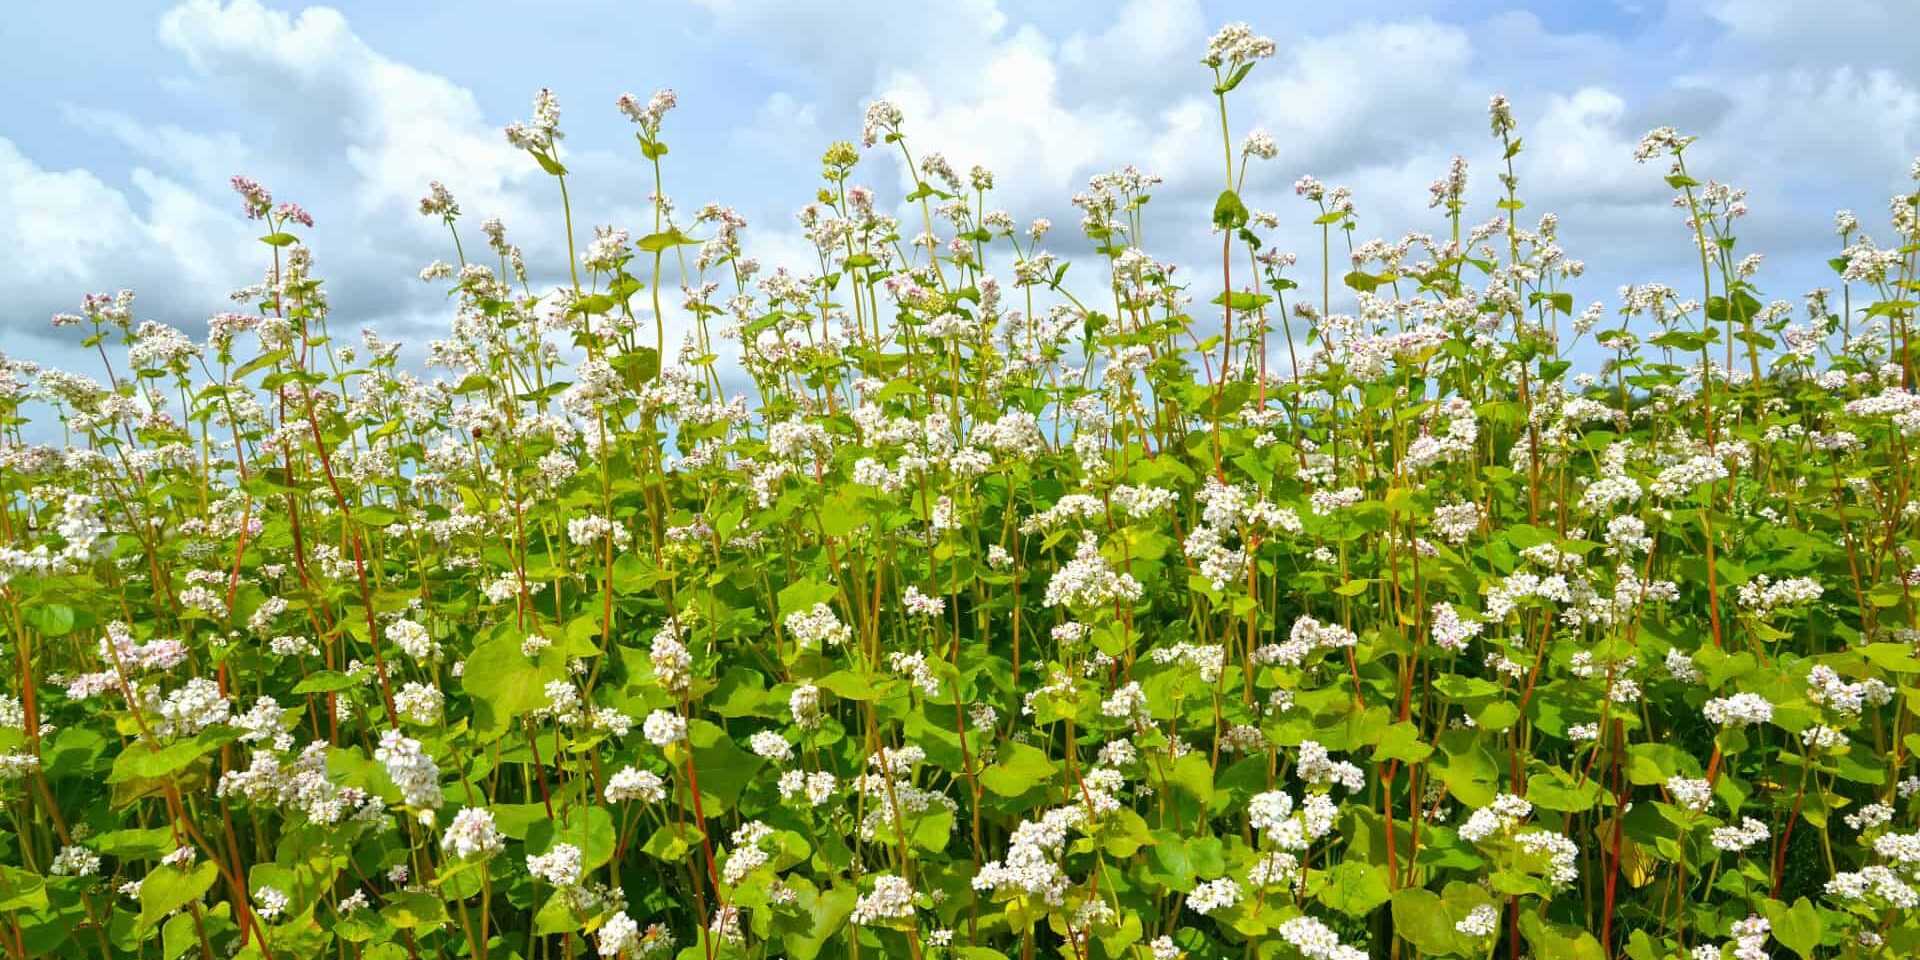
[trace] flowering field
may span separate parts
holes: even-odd
[[[648,224],[580,230],[559,289],[538,290],[503,224],[471,221],[438,183],[419,209],[448,228],[448,258],[422,275],[448,289],[453,332],[428,347],[429,380],[372,333],[336,339],[307,211],[235,176],[268,273],[198,338],[140,317],[131,294],[88,296],[66,325],[101,364],[86,375],[0,358],[0,588],[7,669],[0,684],[0,952],[9,957],[510,958],[1531,958],[1908,957],[1919,954],[1920,686],[1913,320],[1920,280],[1920,192],[1893,198],[1887,246],[1840,214],[1832,289],[1766,301],[1757,258],[1736,246],[1744,193],[1689,167],[1686,135],[1656,128],[1633,158],[1666,182],[1698,252],[1698,287],[1629,286],[1614,304],[1575,305],[1553,216],[1526,211],[1522,135],[1502,97],[1488,113],[1505,161],[1470,205],[1464,160],[1433,183],[1431,232],[1363,242],[1350,193],[1302,176],[1290,195],[1244,182],[1274,141],[1232,131],[1233,91],[1274,45],[1235,24],[1206,50],[1221,127],[1222,186],[1211,215],[1220,258],[1176,272],[1145,241],[1154,177],[1130,168],[1091,179],[1071,239],[995,208],[991,171],[957,172],[885,101],[869,108],[860,141],[827,148],[819,193],[799,217],[817,257],[770,270],[749,257],[740,216],[716,204],[685,215],[656,192]],[[506,137],[567,196],[559,101],[544,90]],[[619,101],[654,183],[666,183],[672,91]],[[1299,259],[1264,240],[1284,221],[1313,223],[1322,242]],[[891,153],[914,178],[904,198],[860,184]],[[668,308],[690,318],[684,341],[667,342]],[[1070,273],[1047,240],[1087,251]]]

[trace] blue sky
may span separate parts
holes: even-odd
[[[1257,125],[1274,133],[1282,153],[1248,175],[1247,201],[1295,223],[1282,238],[1305,256],[1318,244],[1290,184],[1303,173],[1355,188],[1363,237],[1439,229],[1424,190],[1456,152],[1473,159],[1475,213],[1492,216],[1495,184],[1484,110],[1489,94],[1512,96],[1528,147],[1520,169],[1528,216],[1557,211],[1567,254],[1590,265],[1575,299],[1612,301],[1618,284],[1660,278],[1686,289],[1689,248],[1656,168],[1632,163],[1631,148],[1646,128],[1666,122],[1703,137],[1695,170],[1752,190],[1743,245],[1769,255],[1760,283],[1770,297],[1793,299],[1824,283],[1834,209],[1851,208],[1883,239],[1887,197],[1904,186],[1920,144],[1920,60],[1902,48],[1920,33],[1920,5],[1788,0],[1314,5],[1138,0],[1122,2],[747,0],[423,4],[361,1],[314,7],[283,0],[191,0],[181,3],[25,4],[10,12],[0,120],[0,348],[18,357],[77,364],[69,337],[46,324],[87,292],[134,288],[140,315],[193,330],[228,305],[224,292],[260,278],[260,251],[225,178],[243,172],[311,210],[320,223],[307,235],[333,296],[336,330],[367,326],[417,342],[446,330],[445,298],[415,278],[429,260],[452,257],[442,232],[412,211],[429,178],[444,180],[461,200],[470,223],[499,214],[541,277],[564,273],[564,244],[552,182],[505,145],[498,128],[527,114],[533,90],[550,85],[562,98],[579,234],[602,222],[642,229],[650,180],[613,98],[673,86],[682,105],[668,120],[667,191],[685,212],[718,200],[748,217],[747,248],[770,264],[807,265],[792,213],[811,198],[821,150],[834,139],[857,139],[864,105],[883,95],[903,106],[915,148],[996,169],[1003,208],[1074,224],[1068,198],[1093,174],[1130,163],[1168,178],[1150,210],[1150,251],[1158,258],[1205,264],[1206,209],[1219,185],[1203,43],[1221,23],[1245,19],[1280,45],[1234,98],[1236,136]],[[902,175],[891,156],[870,156],[856,176],[897,199]],[[1070,229],[1049,241],[1070,253]]]

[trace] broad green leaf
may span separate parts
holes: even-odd
[[[1771,925],[1771,936],[1805,960],[1812,960],[1824,932],[1825,926],[1822,912],[1802,896],[1789,906],[1776,900],[1769,900],[1765,902],[1766,915]]]
[[[212,887],[218,876],[218,867],[212,861],[202,861],[194,866],[185,868],[163,865],[157,866],[144,877],[139,889],[140,912],[139,921],[141,928],[150,930],[174,911],[199,898]]]
[[[1017,797],[1052,779],[1056,772],[1056,766],[1044,751],[1018,742],[1005,745],[998,760],[981,772],[979,779],[986,789],[1002,797]]]

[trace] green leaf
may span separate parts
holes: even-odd
[[[1175,892],[1189,892],[1200,880],[1217,878],[1226,871],[1223,843],[1216,837],[1195,838],[1164,829],[1151,832],[1156,844],[1147,848],[1147,863],[1151,880],[1164,885]]]
[[[404,891],[391,895],[379,912],[386,921],[396,928],[402,929],[435,928],[447,922],[448,916],[443,902],[439,898],[425,892],[415,891]]]
[[[38,875],[16,867],[0,865],[0,912],[45,910],[49,905],[45,879]]]
[[[1599,784],[1591,779],[1577,785],[1568,774],[1556,768],[1549,773],[1534,774],[1528,778],[1527,799],[1542,809],[1570,812],[1582,812],[1591,808],[1600,802],[1601,790]]]
[[[606,806],[595,804],[590,806],[575,806],[566,812],[558,823],[549,819],[536,820],[529,828],[525,840],[528,853],[532,855],[545,854],[557,843],[569,843],[581,851],[583,864],[590,871],[612,860],[618,840],[612,814]],[[701,787],[706,790],[704,779]]]
[[[1605,952],[1593,934],[1581,929],[1547,922],[1531,911],[1523,911],[1520,918],[1521,933],[1534,948],[1538,960],[1605,960]]]
[[[980,773],[979,779],[988,790],[1002,797],[1016,797],[1051,779],[1056,773],[1055,765],[1045,752],[1028,745],[1015,742],[1006,745],[999,759]]]
[[[1214,94],[1222,94],[1233,91],[1247,76],[1257,61],[1249,61],[1241,64],[1227,79],[1213,89]]]
[[[1107,855],[1123,859],[1130,857],[1141,848],[1156,843],[1143,818],[1130,808],[1121,807],[1105,818],[1099,835]]]
[[[659,350],[650,346],[641,346],[615,357],[611,362],[622,374],[627,385],[631,388],[637,390],[658,379],[661,367]]]
[[[1167,779],[1174,788],[1200,802],[1203,806],[1211,802],[1214,792],[1213,771],[1206,757],[1200,751],[1190,751],[1174,763]]]
[[[401,515],[392,508],[377,504],[353,507],[352,514],[355,520],[372,527],[385,527],[401,520]]]
[[[336,692],[354,687],[357,682],[346,674],[330,670],[316,670],[293,686],[292,692],[296,694]]]
[[[635,245],[642,251],[653,253],[660,253],[676,246],[696,244],[701,242],[685,235],[676,226],[664,232],[651,234],[640,239]]]
[[[529,150],[529,152],[545,172],[556,177],[565,176],[568,172],[567,168],[554,158],[541,151]]]
[[[720,717],[733,718],[761,714],[769,702],[762,675],[756,671],[739,666],[729,667],[706,698],[707,707]]]
[[[832,888],[817,892],[811,883],[797,885],[797,906],[806,913],[806,930],[783,934],[779,944],[792,960],[813,960],[821,954],[827,942],[844,927],[857,898],[857,891],[850,886]]]
[[[1920,658],[1915,657],[1910,646],[1906,644],[1886,643],[1872,643],[1856,649],[1876,666],[1889,671],[1899,673],[1920,673]]]
[[[547,702],[545,684],[564,678],[564,656],[551,648],[540,651],[538,658],[529,659],[521,650],[522,638],[509,634],[479,645],[468,658],[461,679],[461,688],[475,700],[474,729],[484,735],[497,735],[505,732],[511,721],[531,710],[544,706]]]
[[[1422,888],[1407,888],[1392,894],[1391,911],[1395,933],[1409,941],[1423,954],[1442,956],[1453,953],[1457,935],[1453,920],[1438,894]]]
[[[1767,900],[1765,907],[1773,938],[1790,949],[1805,960],[1811,960],[1824,932],[1824,920],[1820,911],[1805,897],[1800,897],[1790,907],[1776,900]]]
[[[167,920],[162,927],[162,941],[163,955],[169,960],[180,957],[197,947],[199,934],[195,925],[194,917],[187,913],[179,913]]]
[[[782,616],[793,613],[810,611],[815,604],[827,602],[838,595],[838,588],[809,575],[789,584],[778,593],[778,609]]]
[[[1376,761],[1398,760],[1413,763],[1424,761],[1432,754],[1434,748],[1420,740],[1420,729],[1418,724],[1403,721],[1388,727],[1374,748],[1373,756]]]
[[[290,351],[286,349],[280,349],[262,354],[249,361],[234,371],[231,378],[237,381],[258,371],[272,366],[290,356]]]
[[[1344,860],[1324,875],[1324,885],[1318,890],[1318,900],[1328,907],[1356,918],[1366,916],[1390,898],[1386,872],[1383,867],[1357,860]]]
[[[1213,224],[1225,230],[1237,229],[1245,225],[1249,218],[1249,211],[1243,202],[1233,190],[1225,190],[1218,196],[1213,211]]]
[[[644,852],[666,862],[677,862],[696,848],[704,835],[694,824],[684,822],[662,824],[640,849]]]
[[[954,813],[944,807],[936,805],[915,816],[909,831],[909,837],[916,848],[936,853],[944,850],[953,831],[954,823]]]
[[[759,757],[740,749],[722,728],[706,720],[696,718],[688,721],[688,743],[693,749],[693,765],[698,781],[703,813],[709,817],[719,816],[734,806],[746,785],[751,782],[765,762]],[[686,785],[681,784],[681,793],[686,794]]]
[[[49,637],[63,636],[73,630],[76,623],[76,613],[72,607],[61,603],[37,603],[22,607],[22,614],[28,625],[43,635]]]
[[[144,779],[159,779],[168,777],[184,769],[195,760],[236,739],[243,732],[233,726],[212,727],[191,739],[179,741],[159,748],[146,741],[138,741],[117,756],[106,782],[112,784]]]
[[[213,886],[219,870],[212,861],[203,861],[193,867],[184,869],[165,865],[157,867],[146,876],[140,886],[139,895],[141,906],[139,925],[142,930],[149,930],[158,924],[169,914],[202,896]]]
[[[172,830],[166,827],[156,827],[149,829],[129,828],[106,833],[89,842],[89,846],[98,854],[123,860],[137,860],[158,859],[175,848]]]
[[[1520,717],[1520,710],[1516,705],[1504,700],[1496,700],[1482,707],[1474,716],[1476,726],[1489,731],[1500,732],[1511,728]]]
[[[814,685],[831,692],[843,699],[858,701],[874,700],[880,698],[880,692],[866,676],[843,669],[814,680]]]

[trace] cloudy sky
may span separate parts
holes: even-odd
[[[499,215],[543,277],[564,274],[565,249],[553,181],[505,143],[499,128],[528,114],[532,91],[548,85],[561,96],[578,232],[603,222],[640,228],[651,180],[614,98],[674,86],[682,105],[668,120],[667,191],[685,211],[718,200],[747,216],[749,252],[804,267],[792,214],[811,197],[823,147],[858,135],[864,105],[884,95],[902,106],[916,151],[942,150],[960,170],[979,162],[998,172],[1000,205],[1019,216],[1078,222],[1066,200],[1090,175],[1130,163],[1167,178],[1149,209],[1153,254],[1203,264],[1207,206],[1220,186],[1218,135],[1200,53],[1219,24],[1246,19],[1280,48],[1233,97],[1235,135],[1257,125],[1273,133],[1281,153],[1249,174],[1247,202],[1299,224],[1287,238],[1304,254],[1317,250],[1308,212],[1289,186],[1303,172],[1356,189],[1363,236],[1440,229],[1424,191],[1456,152],[1473,160],[1475,214],[1491,217],[1496,186],[1484,107],[1494,92],[1512,97],[1527,146],[1520,172],[1528,213],[1559,212],[1568,254],[1590,265],[1575,299],[1612,301],[1618,283],[1664,278],[1686,289],[1688,244],[1657,169],[1631,161],[1638,136],[1659,123],[1701,136],[1695,171],[1751,190],[1743,247],[1768,253],[1762,289],[1784,299],[1829,282],[1833,210],[1850,207],[1883,238],[1886,203],[1920,150],[1920,4],[1843,0],[1669,0],[1284,5],[1190,0],[1103,2],[752,0],[403,4],[372,0],[309,7],[293,0],[17,4],[8,14],[9,62],[0,73],[0,351],[49,362],[75,362],[70,336],[46,323],[89,291],[136,290],[139,316],[197,330],[233,288],[259,279],[262,251],[226,180],[243,172],[312,211],[319,225],[306,233],[332,294],[338,331],[366,325],[416,342],[446,329],[445,296],[415,279],[424,263],[452,256],[444,232],[412,210],[429,179],[451,186],[470,219]],[[871,154],[856,176],[897,198],[903,174],[890,156]]]

